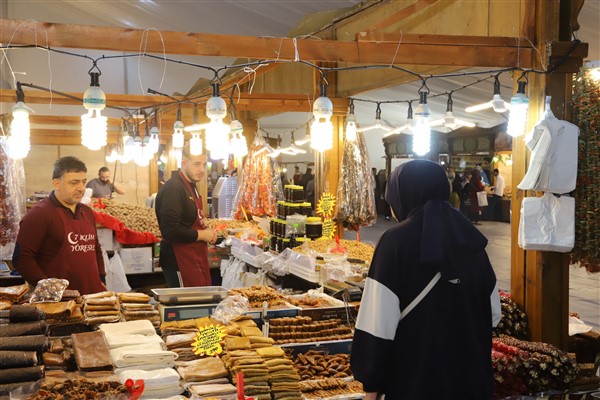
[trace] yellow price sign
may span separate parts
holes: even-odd
[[[336,225],[332,220],[327,220],[323,221],[323,229],[322,236],[325,238],[333,239],[334,238],[337,226]]]
[[[209,325],[205,327],[199,328],[192,346],[194,354],[199,355],[204,355],[213,356],[222,353],[223,349],[221,343],[226,335],[224,330],[224,326],[218,325]]]
[[[325,219],[329,218],[329,219],[333,218],[334,209],[335,209],[336,200],[335,196],[328,192],[324,192],[321,197],[318,203],[316,212],[322,215]]]

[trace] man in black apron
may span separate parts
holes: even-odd
[[[180,287],[211,286],[211,280],[208,262],[208,254],[207,243],[213,244],[218,237],[214,230],[206,228],[202,208],[202,201],[195,184],[206,177],[205,173],[206,155],[191,155],[187,143],[182,152],[182,165],[179,171],[173,173],[170,179],[160,188],[155,201],[155,210],[162,236],[160,256],[160,263],[168,287]]]

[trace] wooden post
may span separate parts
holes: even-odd
[[[514,300],[524,308],[529,320],[532,335],[531,339],[553,344],[563,349],[568,349],[569,258],[567,254],[551,252],[524,251],[518,247],[517,242],[521,200],[517,194],[516,187],[524,175],[528,162],[528,153],[522,137],[513,140],[513,176],[512,217],[511,226],[512,238],[511,242],[512,254],[511,293]],[[548,75],[530,74],[528,95],[530,99],[529,129],[539,120],[544,111],[545,95],[552,96],[551,109],[557,118],[570,119],[570,106],[572,95],[572,73],[555,73]],[[566,25],[573,26],[572,21],[575,16],[570,13],[560,14],[560,3],[537,0],[535,11],[535,46],[541,51],[540,58],[536,59],[534,68],[539,70],[546,68],[548,48],[547,44],[559,38],[559,28],[563,29],[562,36]],[[568,25],[563,19],[569,19]]]

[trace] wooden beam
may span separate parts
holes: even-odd
[[[432,45],[474,46],[487,47],[496,47],[519,48],[522,50],[533,49],[532,45],[523,41],[519,44],[519,39],[514,37],[486,36],[446,35],[412,34],[404,34],[392,32],[390,33],[362,31],[356,34],[356,40],[360,42],[368,41],[375,42],[391,42],[401,46],[407,44]]]
[[[367,30],[372,31],[381,31],[389,27],[394,24],[404,20],[414,15],[427,8],[439,0],[419,0],[415,3],[411,4],[379,22],[368,27]]]
[[[30,124],[33,125],[64,125],[81,126],[81,117],[73,116],[54,116],[46,115],[32,114],[29,116]],[[122,125],[122,121],[120,118],[116,118],[108,117],[108,129],[118,127]]]
[[[366,41],[346,41],[285,38],[276,38],[163,31],[162,36],[166,53],[202,56],[239,57],[255,59],[277,59],[283,61],[294,61],[299,54],[301,60],[366,64],[387,64],[396,59],[404,64],[477,66],[484,67],[508,67],[516,65],[519,58],[521,67],[526,67],[527,59],[531,57],[531,50],[518,53],[515,49],[490,46],[480,46],[458,51],[450,44],[435,44],[434,38],[426,49],[422,44],[414,44],[408,43],[398,47],[397,43]],[[35,43],[47,43],[51,47],[104,50],[137,53],[146,30],[41,22],[37,22],[37,29],[32,29],[35,22],[17,20],[1,19],[0,24],[0,42],[16,45],[31,45]],[[163,54],[163,43],[159,40],[148,40],[146,52]]]
[[[236,109],[247,111],[284,112],[305,112],[312,109],[312,104],[305,94],[262,94],[254,95],[246,93],[241,93],[238,100],[236,95]],[[160,107],[165,102],[164,97],[158,96],[132,95],[106,94],[107,104],[130,109]],[[25,104],[49,104],[51,100],[53,104],[68,105],[80,105],[83,111],[82,103],[78,100],[60,96],[43,91],[27,90],[25,94]],[[342,98],[330,98],[334,107],[334,114],[345,115],[349,100]],[[14,90],[0,89],[0,97],[3,102],[11,103],[16,101],[16,94]],[[83,93],[70,92],[65,94],[82,99]],[[182,108],[192,108],[193,104],[182,104]],[[176,109],[176,104],[170,104],[169,107]],[[175,97],[183,101],[185,97]]]

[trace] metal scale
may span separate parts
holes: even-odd
[[[151,289],[158,304],[158,309],[160,314],[161,322],[165,322],[198,318],[205,317],[212,315],[219,302],[227,296],[229,291],[225,288],[220,286],[209,286],[205,287],[193,287],[181,288]]]

